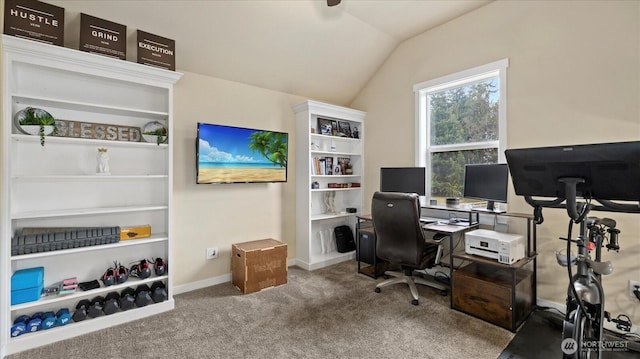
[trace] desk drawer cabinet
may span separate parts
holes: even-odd
[[[532,271],[523,268],[521,269],[505,268],[477,263],[473,263],[453,272],[453,308],[485,320],[512,331],[516,330],[530,312],[532,301],[533,278]]]

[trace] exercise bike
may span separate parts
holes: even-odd
[[[568,238],[560,238],[567,242],[566,254],[556,253],[556,259],[560,265],[567,267],[569,278],[569,284],[567,292],[565,320],[563,322],[563,339],[562,348],[565,358],[599,358],[602,339],[604,319],[610,319],[610,315],[605,310],[605,297],[601,282],[601,276],[613,273],[613,267],[610,261],[601,262],[601,252],[604,240],[608,239],[607,249],[618,251],[619,246],[617,241],[619,230],[615,228],[617,222],[608,218],[587,217],[579,222],[580,232],[575,240],[571,239],[572,220],[569,225]],[[578,249],[576,257],[571,257],[571,242],[576,243]],[[577,267],[576,273],[572,274],[572,265]],[[590,204],[582,204],[585,212]],[[591,257],[591,251],[595,251],[595,259]],[[585,237],[585,227],[588,233]],[[609,237],[605,236],[608,231]]]
[[[603,326],[605,320],[611,320],[605,309],[605,296],[601,283],[601,276],[612,273],[613,267],[610,261],[602,262],[601,257],[604,241],[608,250],[619,250],[618,239],[619,231],[614,220],[607,218],[587,217],[591,210],[627,213],[640,213],[640,188],[635,181],[640,172],[640,142],[553,147],[505,151],[516,194],[524,196],[526,202],[534,208],[534,221],[538,224],[543,223],[542,208],[565,208],[570,219],[567,238],[560,238],[566,241],[566,253],[555,253],[559,264],[567,267],[569,282],[567,293],[565,317],[563,323],[563,335],[562,350],[564,359],[583,359],[602,358]],[[579,232],[575,239],[571,238],[574,224],[579,225]],[[571,256],[571,243],[577,245],[577,256]],[[550,200],[534,199],[533,196],[555,198]],[[638,203],[622,203],[613,201],[638,201]],[[576,273],[571,272],[575,264]],[[579,203],[578,197],[585,201]]]
[[[640,206],[619,204],[604,200],[597,200],[604,205],[593,205],[590,199],[585,202],[577,203],[575,193],[575,182],[580,180],[573,178],[560,180],[568,183],[566,204],[562,205],[565,199],[557,199],[551,202],[535,200],[530,197],[525,197],[526,201],[534,207],[534,220],[538,223],[542,223],[542,207],[565,208],[570,218],[567,237],[561,239],[566,241],[566,253],[556,252],[556,259],[559,264],[567,268],[569,283],[567,291],[566,310],[563,326],[563,335],[562,350],[564,359],[584,359],[601,358],[601,345],[603,341],[603,325],[605,320],[611,320],[610,314],[605,311],[605,296],[600,277],[613,273],[613,264],[609,261],[602,261],[602,247],[619,252],[618,236],[620,232],[616,227],[616,221],[609,218],[587,217],[592,209],[603,211],[620,211],[624,209],[640,213]],[[574,224],[579,225],[579,232],[576,238],[572,240],[572,229]],[[576,243],[577,256],[571,256],[571,243]],[[576,266],[576,273],[572,272],[572,266]]]

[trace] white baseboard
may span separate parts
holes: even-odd
[[[232,278],[231,272],[223,275],[189,283],[172,287],[175,295],[180,294],[204,288],[211,286],[220,284],[228,282],[231,282]]]
[[[230,282],[232,281],[232,273],[227,273],[219,276],[206,279],[176,286],[173,287],[173,294],[175,295],[185,293],[196,290],[219,284]],[[298,264],[296,259],[289,259],[287,262],[287,266],[290,267]]]

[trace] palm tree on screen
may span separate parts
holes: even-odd
[[[250,135],[249,149],[260,154],[269,161],[282,167],[286,167],[287,163],[287,135],[284,133],[279,133],[267,131],[261,131],[259,132],[255,132]]]

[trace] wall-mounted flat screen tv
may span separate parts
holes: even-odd
[[[229,126],[205,123],[198,123],[196,147],[197,161],[197,177],[196,182],[199,184],[287,182],[288,134],[283,132]]]

